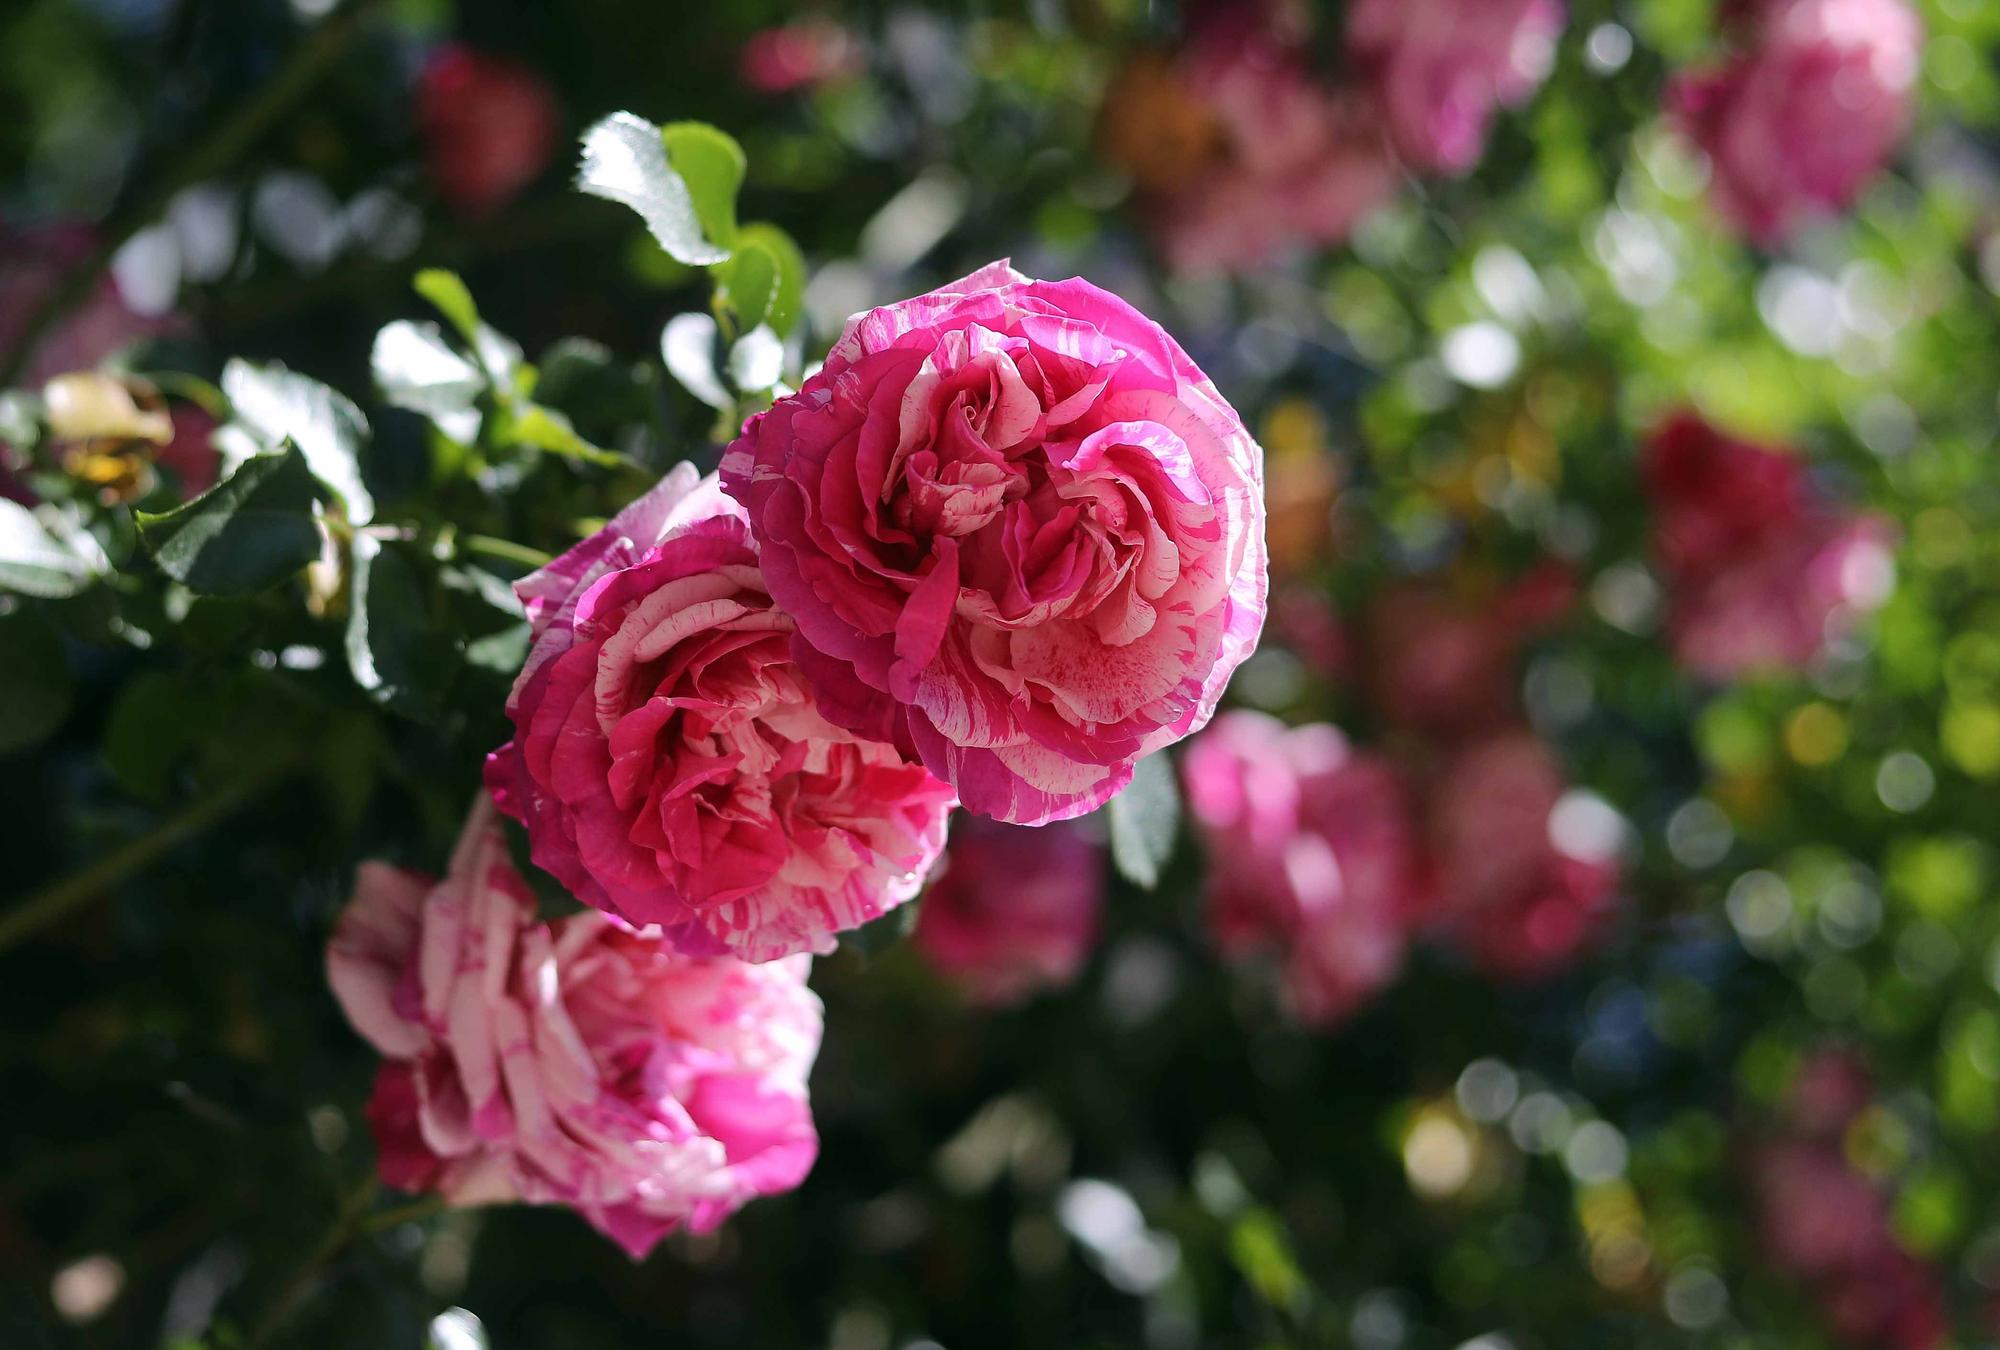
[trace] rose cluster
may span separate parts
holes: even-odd
[[[1309,1025],[1338,1023],[1394,980],[1412,943],[1429,939],[1498,980],[1535,980],[1557,973],[1599,938],[1615,911],[1626,827],[1610,805],[1570,784],[1557,751],[1531,730],[1521,706],[1519,668],[1525,643],[1568,616],[1578,589],[1567,567],[1546,562],[1507,584],[1401,582],[1380,587],[1351,641],[1330,611],[1318,615],[1358,667],[1348,673],[1383,731],[1379,749],[1357,750],[1340,730],[1324,723],[1289,729],[1261,713],[1224,715],[1183,759],[1186,794],[1196,832],[1216,860],[1207,883],[1210,934],[1224,955],[1273,959],[1288,1009]],[[1288,642],[1300,624],[1280,627]]]
[[[1645,447],[1642,470],[1653,509],[1653,555],[1668,587],[1668,639],[1678,662],[1701,677],[1723,682],[1746,673],[1803,668],[1858,618],[1885,601],[1895,582],[1888,523],[1841,507],[1813,488],[1803,455],[1734,439],[1692,413],[1680,413],[1661,423]]]
[[[1317,41],[1305,6],[1284,0],[1192,5],[1187,33],[1175,47],[1132,55],[1104,91],[1097,134],[1103,158],[1130,175],[1165,258],[1176,271],[1193,274],[1254,270],[1304,249],[1339,243],[1395,193],[1403,173],[1458,178],[1479,165],[1499,109],[1524,105],[1553,70],[1566,16],[1562,0],[1355,0],[1347,8],[1338,76],[1316,67]],[[1708,162],[1714,206],[1725,223],[1762,246],[1780,244],[1802,221],[1849,207],[1895,151],[1909,128],[1922,48],[1922,25],[1906,0],[1743,0],[1722,6],[1725,55],[1712,66],[1680,72],[1668,87],[1666,118]]]
[[[1806,1289],[1839,1344],[1861,1350],[1931,1350],[1948,1343],[1951,1321],[1939,1272],[1900,1244],[1891,1219],[1892,1192],[1884,1179],[1859,1169],[1849,1140],[1865,1128],[1876,1107],[1874,1085],[1865,1068],[1844,1050],[1822,1048],[1798,1069],[1776,1125],[1750,1144],[1743,1162],[1766,1259],[1778,1273]]]
[[[1497,109],[1521,103],[1539,87],[1551,67],[1565,15],[1560,0],[1361,0],[1349,8],[1344,39],[1348,82],[1339,85],[1315,70],[1313,36],[1304,6],[1282,0],[1196,5],[1185,41],[1171,51],[1135,55],[1106,90],[1098,126],[1105,158],[1128,172],[1146,199],[1164,254],[1177,272],[1204,273],[1251,269],[1306,246],[1337,243],[1394,195],[1403,171],[1458,177],[1478,163]]]
[[[442,883],[371,863],[331,946],[329,972],[351,1020],[387,1057],[370,1111],[387,1180],[463,1203],[509,1199],[570,1204],[638,1256],[675,1226],[707,1229],[751,1197],[798,1184],[815,1152],[804,1081],[819,1036],[818,1004],[803,987],[810,954],[916,895],[939,858],[955,804],[970,811],[916,941],[935,966],[987,1002],[1010,999],[1073,974],[1096,931],[1099,849],[1070,818],[1101,805],[1131,778],[1136,761],[1203,726],[1260,633],[1265,605],[1262,452],[1215,387],[1158,325],[1087,281],[1035,282],[999,262],[935,292],[858,316],[802,389],[748,420],[714,478],[683,465],[577,546],[518,583],[532,644],[506,706],[515,734],[487,759],[482,803]],[[590,910],[546,924],[507,858],[495,808],[524,826],[530,858]]]

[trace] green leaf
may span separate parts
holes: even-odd
[[[467,343],[476,343],[482,324],[476,304],[468,288],[458,275],[446,269],[431,268],[419,271],[411,282],[416,293],[440,311]]]
[[[594,446],[577,434],[565,416],[557,411],[529,401],[515,407],[499,437],[503,442],[528,445],[566,457],[608,467],[622,466],[627,462],[622,455]]]
[[[661,132],[669,164],[687,186],[697,218],[708,241],[728,251],[736,244],[736,200],[748,166],[740,145],[725,132],[702,122],[684,121],[666,125]]]
[[[354,402],[325,385],[276,363],[260,366],[238,359],[229,361],[222,374],[222,388],[231,403],[237,423],[265,449],[274,449],[287,439],[298,447],[311,474],[338,497],[350,522],[363,525],[373,517],[374,503],[361,475],[359,455],[370,431],[365,418]]]
[[[710,407],[725,409],[732,407],[734,401],[716,371],[715,352],[719,325],[707,314],[689,313],[675,316],[664,327],[661,341],[662,359],[669,373],[690,393]]]
[[[1282,1222],[1270,1211],[1259,1208],[1246,1213],[1232,1226],[1229,1242],[1232,1260],[1249,1285],[1266,1305],[1283,1310],[1299,1308],[1309,1295],[1310,1287],[1298,1265]]]
[[[473,351],[489,380],[504,389],[513,379],[523,360],[523,353],[518,344],[482,322],[470,291],[460,277],[446,269],[424,269],[412,280],[415,291],[439,310]]]
[[[221,483],[188,503],[164,513],[136,513],[140,537],[165,575],[204,595],[241,595],[263,590],[291,576],[320,555],[320,535],[312,514],[316,485],[300,450],[288,444],[279,453],[255,456],[241,464]]]
[[[485,374],[448,345],[437,324],[397,320],[379,330],[371,352],[371,371],[386,402],[432,419],[450,418],[468,413],[487,387]]]
[[[38,613],[25,608],[0,616],[0,755],[37,746],[54,734],[68,715],[74,699],[73,680],[57,629]]]
[[[404,547],[363,535],[354,540],[352,594],[345,644],[350,671],[359,687],[377,702],[416,721],[433,721],[440,715],[458,659],[445,627],[437,622],[428,600],[424,575]]]
[[[61,538],[29,508],[8,498],[0,498],[0,590],[49,599],[71,597],[88,588],[101,569],[94,549],[87,553],[78,544]]]
[[[728,363],[730,379],[738,391],[746,394],[761,393],[771,390],[779,381],[783,373],[784,352],[780,341],[768,326],[759,325],[744,334],[731,348]]]
[[[1156,753],[1137,761],[1131,783],[1108,803],[1111,850],[1114,862],[1121,875],[1143,890],[1153,890],[1177,843],[1181,812],[1180,799],[1170,759],[1166,754]]]
[[[776,296],[778,280],[778,262],[768,248],[756,243],[745,243],[739,247],[732,258],[714,268],[717,305],[734,316],[738,331],[748,331],[765,323]]]
[[[662,129],[628,113],[616,113],[598,122],[585,133],[578,187],[586,193],[626,205],[638,213],[662,248],[677,261],[692,266],[704,266],[725,260],[731,251],[708,238],[689,186],[670,163]],[[692,159],[708,159],[698,150],[691,152]],[[708,191],[715,187],[712,175]]]
[[[771,299],[763,319],[780,338],[787,337],[800,318],[807,279],[805,259],[797,244],[780,227],[764,222],[752,222],[742,226],[738,233],[736,248],[739,254],[755,250],[768,253],[777,272]],[[720,264],[714,269],[719,282],[728,264]]]
[[[211,704],[200,692],[176,676],[156,671],[144,673],[126,683],[113,702],[103,734],[102,755],[113,777],[123,789],[144,801],[159,802],[167,797],[175,764],[194,744],[210,720]]]
[[[488,1350],[488,1339],[480,1319],[463,1308],[453,1307],[440,1314],[430,1323],[427,1339],[427,1350]]]

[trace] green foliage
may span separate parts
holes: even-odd
[[[1174,851],[1180,833],[1181,805],[1178,786],[1169,758],[1155,753],[1137,761],[1131,782],[1105,807],[1109,825],[1112,857],[1121,875],[1145,891],[1154,889]]]
[[[275,453],[252,456],[208,492],[183,505],[161,513],[138,513],[139,532],[161,572],[202,595],[240,595],[262,590],[291,577],[320,554],[320,534],[312,512],[319,487],[300,449],[286,441]]]

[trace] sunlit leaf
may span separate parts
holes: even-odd
[[[687,186],[697,218],[709,242],[726,250],[736,243],[736,199],[748,166],[743,151],[733,137],[710,125],[692,120],[667,124],[661,132],[669,164]]]
[[[296,445],[312,475],[339,497],[349,522],[363,525],[373,518],[374,502],[362,478],[359,459],[369,428],[359,408],[345,396],[319,382],[273,362],[262,366],[234,359],[223,370],[222,388],[231,403],[237,423],[266,451],[288,441]]]
[[[1164,753],[1155,753],[1137,761],[1132,781],[1107,806],[1112,857],[1120,874],[1142,889],[1153,890],[1173,852],[1179,832],[1182,805],[1170,760]]]
[[[727,259],[730,249],[707,238],[689,186],[670,164],[661,127],[621,111],[602,120],[585,132],[578,184],[581,191],[629,206],[639,214],[656,240],[674,259],[689,265],[707,265]]]
[[[74,595],[88,588],[101,570],[101,555],[78,539],[67,539],[58,535],[31,509],[8,498],[0,497],[0,591],[53,599]]]
[[[720,409],[732,407],[733,399],[716,372],[714,355],[719,331],[716,321],[707,314],[689,313],[676,316],[665,325],[661,341],[662,357],[668,371],[688,391],[705,404]]]

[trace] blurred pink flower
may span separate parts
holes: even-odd
[[[1808,216],[1842,211],[1852,204],[1891,157],[1910,125],[1923,44],[1922,22],[1906,0],[1759,0],[1741,7],[1742,47],[1717,69],[1682,73],[1668,91],[1671,116],[1684,134],[1705,152],[1711,162],[1713,203],[1727,222],[1760,244],[1776,245]]]
[[[1400,155],[1416,170],[1456,176],[1472,169],[1481,156],[1496,107],[1525,102],[1548,76],[1565,19],[1561,0],[1354,0],[1348,11],[1346,41],[1350,59],[1366,81]]]
[[[1804,668],[1829,640],[1887,599],[1894,583],[1891,526],[1877,517],[1845,514],[1813,492],[1800,456],[1731,438],[1689,412],[1667,419],[1645,449],[1644,475],[1654,514],[1653,547],[1668,586],[1668,634],[1676,657],[1688,670],[1720,682],[1759,671]]]
[[[1596,937],[1611,912],[1620,877],[1619,854],[1624,826],[1611,808],[1593,796],[1570,793],[1561,765],[1550,748],[1526,730],[1504,731],[1464,748],[1446,762],[1426,804],[1436,887],[1432,920],[1440,935],[1493,975],[1534,980],[1560,970]]]
[[[433,51],[420,74],[416,94],[417,121],[425,143],[431,177],[441,197],[461,214],[475,217],[492,213],[510,201],[549,165],[558,144],[560,113],[554,92],[545,79],[530,67],[450,42]]]
[[[96,368],[108,357],[142,339],[171,331],[179,325],[177,319],[140,315],[126,304],[114,279],[108,273],[39,338],[34,354],[17,378],[22,387],[37,387],[59,374]],[[96,243],[92,230],[82,225],[58,225],[32,229],[13,229],[0,224],[0,358],[7,357],[26,336],[29,323],[68,275],[90,257]]]
[[[1353,751],[1339,731],[1324,723],[1292,729],[1261,713],[1236,711],[1225,714],[1189,746],[1182,765],[1190,816],[1209,853],[1208,912],[1210,931],[1225,956],[1275,949],[1283,964],[1286,995],[1297,1017],[1311,1025],[1330,1025],[1346,1017],[1392,980],[1401,965],[1409,920],[1423,906],[1417,837],[1399,778],[1385,761]]]
[[[1399,178],[1384,132],[1364,99],[1338,96],[1311,75],[1297,37],[1274,16],[1280,5],[1218,6],[1199,24],[1174,62],[1181,96],[1207,110],[1216,133],[1216,149],[1206,170],[1151,200],[1163,251],[1172,269],[1185,274],[1249,271],[1277,261],[1290,252],[1338,243],[1395,193]]]
[[[384,1180],[401,1189],[437,1192],[455,1206],[514,1201],[571,1206],[637,1259],[677,1226],[708,1232],[747,1201],[799,1185],[818,1150],[805,1084],[822,1033],[820,1003],[805,985],[808,957],[752,966],[727,958],[690,958],[593,910],[540,923],[532,894],[512,866],[495,816],[484,800],[473,811],[442,882],[373,861],[361,865],[354,898],[337,924],[327,952],[327,977],[349,1020],[386,1058],[368,1108]]]
[[[1858,1350],[1935,1350],[1947,1341],[1950,1324],[1937,1271],[1902,1248],[1893,1232],[1889,1189],[1860,1171],[1848,1159],[1844,1137],[1849,1124],[1871,1104],[1875,1089],[1865,1070],[1851,1053],[1828,1049],[1811,1054],[1792,1081],[1779,1129],[1750,1148],[1745,1172],[1766,1258],[1781,1274],[1806,1284],[1837,1340]]]
[[[826,17],[811,16],[763,29],[749,38],[739,56],[739,74],[745,85],[760,92],[777,96],[847,79],[859,73],[865,64],[865,52],[859,40],[842,25]]]
[[[1262,630],[1267,588],[1261,451],[1229,403],[1164,329],[1121,299],[1084,280],[1036,281],[999,261],[924,295],[853,317],[818,375],[748,423],[721,459],[722,483],[747,508],[770,595],[797,625],[793,649],[827,718],[912,751],[975,813],[1023,825],[1075,816],[1101,805],[1130,779],[1135,760],[1202,727]]]
[[[1434,734],[1462,734],[1491,728],[1514,719],[1519,698],[1519,656],[1524,643],[1563,619],[1574,604],[1577,589],[1573,572],[1565,563],[1543,562],[1495,593],[1460,593],[1433,582],[1386,586],[1371,603],[1366,616],[1367,682],[1380,713],[1398,726]]]
[[[516,736],[488,758],[486,781],[500,807],[526,824],[535,860],[582,900],[640,925],[661,924],[669,939],[691,954],[731,953],[753,961],[833,948],[836,932],[859,925],[914,897],[943,843],[952,800],[950,789],[885,743],[858,738],[825,720],[791,656],[793,624],[767,594],[741,508],[684,464],[591,537],[516,585],[535,639],[507,706]]]
[[[995,1005],[1019,1001],[1039,989],[1061,987],[1073,980],[1095,941],[1103,895],[1103,852],[1081,825],[1066,821],[1031,829],[968,815],[954,822],[942,872],[924,893],[912,942],[931,965],[978,1001]]]

